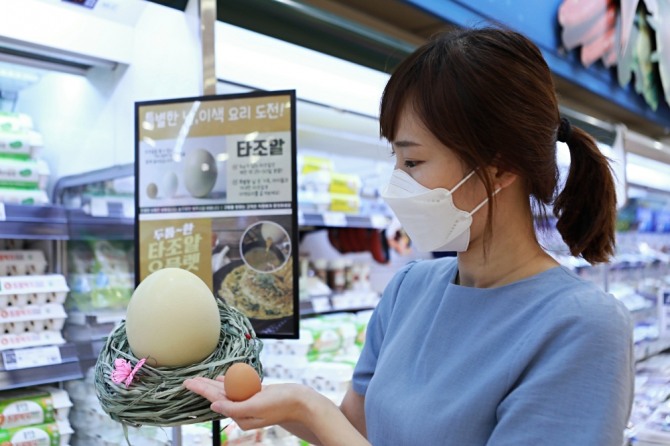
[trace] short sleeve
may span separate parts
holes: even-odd
[[[526,348],[532,345],[534,355],[530,361],[523,360],[525,367],[512,377],[511,390],[498,406],[497,414],[498,422],[486,446],[503,446],[540,444],[547,446],[583,445],[622,446],[623,434],[630,412],[633,398],[634,366],[632,323],[628,312],[618,301],[598,302],[580,307],[581,315],[577,311],[559,318],[541,335],[528,340]]]
[[[380,300],[371,317],[367,326],[365,342],[360,356],[355,368],[352,381],[353,390],[360,395],[365,395],[369,383],[373,376],[388,324],[391,317],[400,288],[405,277],[408,272],[416,262],[411,262],[395,274],[385,289]]]

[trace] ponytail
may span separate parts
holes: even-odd
[[[553,211],[558,220],[556,227],[573,256],[581,256],[591,264],[607,262],[614,253],[615,243],[616,201],[615,184],[608,160],[601,152],[591,136],[579,128],[571,127],[562,120],[559,130],[559,140],[564,140],[568,145],[571,159],[569,173],[564,187],[554,201]]]

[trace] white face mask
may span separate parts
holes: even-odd
[[[471,172],[467,175],[450,191],[444,188],[429,189],[423,186],[402,170],[396,168],[386,189],[382,191],[381,196],[391,208],[414,244],[422,251],[452,251],[461,252],[467,250],[470,237],[470,228],[472,221],[472,215],[487,203],[488,197],[470,212],[459,209],[454,204],[452,194],[470,178],[475,172]]]

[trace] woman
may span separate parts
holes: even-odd
[[[605,262],[614,252],[615,200],[614,184],[608,164],[590,136],[560,117],[550,71],[537,47],[519,33],[498,29],[465,29],[441,35],[421,47],[397,68],[385,88],[380,113],[381,134],[391,142],[398,162],[384,196],[416,246],[427,251],[458,251],[458,257],[414,262],[400,270],[388,286],[368,326],[366,342],[353,376],[353,385],[338,408],[316,392],[302,385],[270,385],[246,402],[234,403],[226,399],[221,380],[189,379],[185,386],[211,400],[213,410],[233,417],[244,430],[278,423],[311,442],[326,445],[522,445],[621,446],[632,400],[634,370],[631,323],[627,310],[615,299],[562,267],[539,245],[534,230],[533,208],[541,212],[552,203],[557,227],[572,254],[593,263]],[[556,140],[567,143],[573,161],[564,188],[557,193]]]

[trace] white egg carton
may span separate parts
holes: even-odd
[[[43,252],[39,250],[8,250],[6,251],[0,251],[0,276],[43,275],[46,271],[48,265]]]
[[[302,377],[302,382],[307,385],[322,393],[339,393],[346,392],[350,384],[354,369],[353,365],[341,363],[333,363],[316,361],[310,363],[306,369]]]
[[[52,303],[41,305],[11,306],[0,310],[0,335],[18,334],[25,333],[37,333],[49,331],[61,331],[68,315],[67,314],[62,304]]]
[[[15,334],[0,334],[0,351],[4,350],[55,345],[60,345],[66,343],[60,331],[44,331],[39,333],[27,332]]]
[[[299,334],[299,339],[267,339],[263,340],[263,348],[262,352],[272,355],[285,356],[283,355],[301,356],[306,357],[314,341],[312,334],[309,330],[300,329]]]
[[[36,305],[55,304],[63,304],[69,290],[64,276],[59,274],[53,274],[49,275],[32,275],[0,277],[0,310],[15,307],[23,307]]]
[[[264,377],[278,379],[282,379],[294,381],[301,381],[306,369],[310,366],[306,356],[293,356],[265,354],[261,351],[261,361],[263,365],[263,373]]]

